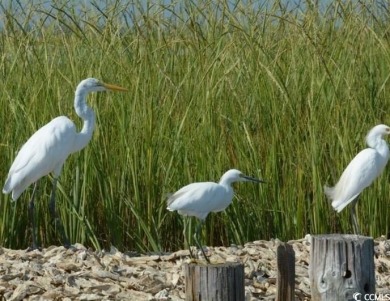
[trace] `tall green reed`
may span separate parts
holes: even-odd
[[[128,94],[89,95],[89,101],[97,115],[97,126],[92,140],[86,149],[69,157],[61,175],[58,194],[58,210],[72,242],[79,242],[97,249],[114,245],[120,249],[169,250],[183,247],[183,219],[176,214],[166,211],[166,195],[191,182],[217,180],[227,169],[235,168],[268,181],[265,185],[235,184],[236,199],[225,213],[210,214],[204,231],[207,244],[224,245],[274,237],[282,239],[298,238],[310,233],[351,232],[348,213],[334,214],[321,189],[325,183],[334,184],[347,164],[364,145],[364,135],[376,123],[387,123],[389,58],[385,16],[375,3],[364,5],[359,3],[336,1],[321,9],[306,2],[303,10],[276,1],[273,6],[259,5],[252,1],[231,3],[221,1],[130,4],[117,1],[106,7],[100,7],[95,3],[87,9],[77,9],[68,2],[51,5],[27,5],[24,10],[1,6],[2,18],[0,71],[3,79],[0,83],[2,149],[3,159],[0,169],[4,179],[17,150],[33,132],[57,115],[68,115],[81,129],[81,122],[73,110],[73,92],[79,80],[91,76],[129,88]],[[32,186],[13,204],[6,195],[0,197],[1,216],[0,239],[3,245],[15,248],[26,247],[29,243],[27,204],[32,191]],[[387,233],[388,173],[385,169],[384,176],[363,193],[357,210],[366,234],[375,236]],[[41,240],[44,245],[61,243],[51,225],[47,207],[51,186],[49,177],[39,182],[37,209]],[[192,222],[188,232],[193,231],[196,222]]]

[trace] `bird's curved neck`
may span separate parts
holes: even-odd
[[[230,178],[225,176],[226,175],[223,175],[220,180],[218,184],[223,185],[221,186],[230,187],[230,189],[233,182]]]
[[[218,184],[223,187],[224,191],[225,191],[225,195],[229,197],[226,197],[231,200],[234,194],[232,185],[233,181],[228,177],[224,176],[223,175]]]
[[[386,142],[381,136],[377,135],[368,135],[366,139],[367,144],[370,148],[374,148],[378,153],[387,159],[388,159],[389,155],[389,150],[388,146]]]
[[[82,130],[78,134],[75,143],[75,147],[74,152],[83,149],[88,143],[91,139],[95,126],[95,114],[93,110],[87,105],[86,100],[87,92],[76,89],[75,95],[74,106],[76,113],[79,117],[83,119],[83,126]]]

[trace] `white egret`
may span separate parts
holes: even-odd
[[[178,213],[184,216],[192,216],[197,217],[200,221],[193,236],[197,245],[201,250],[206,260],[209,262],[208,258],[205,254],[203,249],[198,239],[199,231],[207,216],[211,212],[219,212],[224,210],[229,206],[232,201],[234,193],[231,184],[235,182],[242,182],[249,181],[261,183],[265,181],[244,175],[243,173],[235,169],[231,169],[222,176],[219,183],[209,182],[199,182],[190,184],[182,188],[173,194],[169,196],[167,203],[168,205],[167,209],[170,211],[178,211]]]
[[[57,117],[34,133],[21,148],[16,157],[11,167],[3,189],[3,193],[7,194],[12,192],[12,198],[15,202],[26,188],[35,182],[34,190],[29,203],[29,214],[32,227],[33,249],[38,248],[35,231],[34,212],[34,198],[36,186],[36,182],[42,177],[47,175],[52,172],[53,174],[53,185],[49,205],[50,213],[63,237],[64,245],[69,248],[70,244],[60,220],[55,211],[55,195],[57,180],[61,172],[64,162],[70,154],[78,151],[84,148],[91,139],[95,126],[95,112],[86,104],[86,97],[89,92],[111,91],[127,91],[127,89],[118,86],[107,84],[93,78],[89,78],[80,82],[75,91],[74,107],[77,115],[84,120],[82,130],[78,134],[75,124],[68,118],[64,116]]]
[[[342,211],[351,202],[351,214],[353,226],[355,234],[360,234],[360,232],[357,221],[355,209],[359,194],[367,187],[381,174],[389,159],[389,148],[383,136],[390,134],[390,127],[382,124],[374,127],[370,130],[366,137],[366,142],[369,147],[363,150],[354,157],[342,174],[337,184],[333,187],[324,186],[325,193],[332,202],[333,208],[338,212]]]

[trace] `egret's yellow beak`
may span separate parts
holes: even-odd
[[[111,84],[102,83],[102,84],[106,89],[114,91],[128,91],[128,89],[115,85]]]

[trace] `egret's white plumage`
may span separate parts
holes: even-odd
[[[173,211],[177,210],[179,214],[186,216],[194,216],[204,221],[210,212],[219,212],[225,210],[232,201],[234,193],[231,184],[235,182],[252,181],[257,182],[261,182],[261,180],[256,179],[243,175],[239,170],[231,169],[222,176],[219,183],[209,182],[201,182],[193,183],[183,187],[168,198],[168,210]]]
[[[75,94],[74,107],[78,116],[82,118],[84,122],[82,130],[78,133],[74,123],[68,118],[64,116],[57,117],[34,133],[22,147],[18,153],[11,167],[3,189],[3,193],[7,194],[12,192],[12,199],[17,200],[24,190],[33,183],[37,182],[40,178],[47,175],[52,172],[54,176],[54,182],[51,200],[51,205],[54,210],[54,193],[56,184],[56,180],[59,176],[66,158],[71,154],[84,148],[91,139],[95,125],[95,115],[93,111],[86,103],[86,97],[89,92],[113,90],[114,91],[126,91],[127,89],[113,85],[107,84],[93,78],[89,78],[80,82],[76,89]],[[33,211],[33,197],[30,202]]]
[[[231,169],[222,176],[219,183],[209,182],[199,182],[190,184],[182,188],[173,194],[169,196],[167,209],[171,211],[178,211],[179,214],[186,216],[193,216],[198,218],[201,222],[198,226],[194,236],[196,242],[202,251],[203,252],[197,238],[200,226],[210,212],[219,212],[224,210],[229,206],[232,201],[234,193],[231,185],[235,182],[242,182],[246,181],[259,182],[264,182],[261,180],[247,176],[235,169]],[[204,253],[204,255],[207,260],[207,256]]]
[[[349,204],[355,200],[351,209],[352,217],[354,222],[355,232],[359,232],[354,211],[356,200],[360,193],[367,187],[381,174],[389,159],[389,148],[383,136],[390,134],[390,127],[382,124],[376,126],[371,129],[366,137],[366,142],[369,147],[363,150],[354,157],[342,174],[337,184],[333,187],[324,187],[325,194],[332,202],[333,207],[338,213],[342,210]]]
[[[12,192],[12,199],[16,201],[26,188],[44,176],[53,171],[55,177],[59,177],[62,166],[68,155],[74,152],[74,146],[77,135],[76,128],[73,122],[66,117],[61,116],[54,119],[49,123],[39,129],[21,148],[10,169],[9,174],[3,189],[3,193],[8,193]]]

